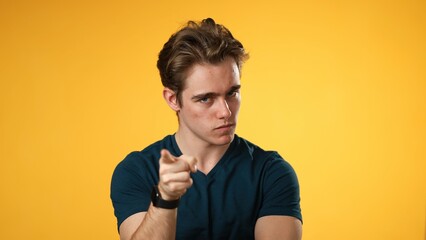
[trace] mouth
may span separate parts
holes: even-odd
[[[234,123],[231,123],[227,124],[221,125],[213,129],[218,130],[225,129],[229,129],[235,126],[235,125]]]

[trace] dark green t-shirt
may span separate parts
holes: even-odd
[[[199,171],[191,174],[193,185],[182,197],[178,209],[176,239],[254,239],[254,228],[257,219],[263,216],[272,215],[281,215],[292,216],[302,220],[300,205],[299,184],[294,170],[278,153],[271,151],[265,151],[246,140],[235,135],[234,140],[222,158],[212,170],[206,175]],[[117,219],[118,227],[128,217],[139,212],[148,211],[152,187],[159,182],[159,161],[161,149],[167,149],[175,156],[183,155],[176,144],[174,135],[170,135],[139,152],[132,152],[117,166],[112,177],[111,190],[111,197]]]

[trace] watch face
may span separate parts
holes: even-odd
[[[155,207],[157,202],[157,200],[158,202],[159,194],[157,186],[154,186],[151,193],[151,200],[153,203]]]

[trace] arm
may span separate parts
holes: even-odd
[[[255,239],[258,240],[280,239],[287,240],[300,240],[302,235],[302,218],[300,206],[300,192],[299,185],[296,173],[289,163],[285,161],[278,155],[271,155],[272,159],[265,175],[264,188],[264,199],[259,216],[255,226]]]
[[[120,226],[120,239],[123,240],[150,239],[174,239],[176,230],[176,223],[177,209],[166,209],[156,208],[151,204],[147,212],[136,213],[125,220]]]
[[[258,219],[255,226],[255,240],[274,240],[278,239],[287,240],[300,240],[302,236],[302,225],[300,220],[294,217],[286,216],[265,216]]]
[[[164,209],[155,207],[151,204],[147,212],[142,212],[134,214],[126,219],[120,226],[120,240],[126,240],[151,239],[175,239],[176,227],[177,209]],[[190,177],[190,171],[195,172],[196,170],[196,161],[194,158],[185,156],[177,157],[172,156],[167,150],[162,150],[160,161],[160,169],[159,173],[160,179],[158,186],[160,192],[163,199],[168,200],[172,200],[180,198],[192,184],[192,180]]]

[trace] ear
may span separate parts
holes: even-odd
[[[176,112],[178,112],[180,109],[179,103],[177,98],[177,94],[172,90],[166,87],[163,90],[163,97],[170,108]]]

